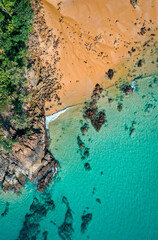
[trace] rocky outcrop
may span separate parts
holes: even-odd
[[[40,162],[37,170],[33,172],[30,168],[26,168],[19,160],[13,152],[11,153],[1,153],[0,158],[0,184],[4,192],[10,190],[16,193],[20,193],[20,189],[25,185],[27,179],[27,177],[30,182],[35,182],[39,191],[44,192],[44,190],[55,176],[56,176],[59,165],[58,163],[49,152],[46,153],[43,158]]]
[[[114,74],[114,70],[113,69],[109,69],[107,73],[106,73],[108,78],[111,80],[113,78]]]
[[[57,173],[57,168],[59,165],[52,155],[48,150],[49,144],[45,124],[45,101],[49,101],[49,99],[53,97],[57,99],[56,90],[61,87],[57,80],[57,75],[59,75],[56,70],[56,63],[59,61],[57,48],[60,40],[54,36],[52,30],[48,29],[45,22],[42,4],[41,1],[35,0],[31,0],[31,2],[34,14],[33,31],[29,37],[29,42],[27,43],[29,56],[25,73],[28,80],[28,84],[27,88],[31,97],[29,104],[25,104],[25,112],[30,121],[29,133],[26,137],[25,131],[20,131],[12,126],[8,125],[8,129],[5,130],[5,135],[9,135],[12,139],[16,139],[18,143],[14,144],[11,152],[7,153],[2,149],[0,149],[0,182],[3,191],[11,190],[15,192],[19,192],[19,189],[24,186],[27,178],[32,182],[36,181],[37,189],[43,192],[48,185]],[[51,58],[51,64],[47,59],[48,51],[51,42],[53,44],[54,54]]]
[[[122,88],[122,92],[127,95],[129,95],[129,94],[134,92],[135,88],[131,85],[126,85]]]
[[[104,111],[98,111],[97,102],[101,96],[103,90],[100,86],[99,84],[96,84],[91,97],[92,101],[90,103],[86,103],[85,111],[83,115],[84,118],[90,120],[93,127],[98,131],[99,131],[102,126],[105,122],[105,118],[106,116]],[[81,128],[82,133],[85,133],[88,129],[88,125],[85,123]]]
[[[134,7],[132,8],[135,8],[139,5],[138,0],[130,0],[130,4]]]
[[[1,153],[0,158],[0,183],[2,187],[2,189],[5,193],[8,189],[9,190],[16,192],[16,193],[19,192],[19,188],[20,189],[25,185],[26,181],[26,177],[28,177],[29,171],[22,166],[24,165],[21,164],[13,153]]]
[[[31,180],[32,182],[32,179],[36,181],[37,183],[37,189],[42,192],[44,192],[44,189],[48,186],[52,179],[56,176],[59,165],[58,163],[48,151],[47,153],[42,160],[42,165],[33,175]]]

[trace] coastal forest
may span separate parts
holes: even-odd
[[[30,2],[29,0],[0,0],[0,148],[10,151],[12,148],[12,143],[16,142],[15,134],[9,134],[10,126],[13,131],[17,133],[19,131],[20,134],[26,134],[29,130],[29,117],[26,116],[25,109],[25,105],[29,100],[29,96],[27,84],[27,80],[25,76],[25,70],[27,66],[27,61],[28,57],[26,44],[29,38],[29,34],[32,30],[33,13]]]

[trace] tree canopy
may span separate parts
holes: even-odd
[[[33,14],[30,2],[30,0],[0,0],[0,113],[7,109],[11,104],[14,108],[15,116],[12,116],[12,120],[16,126],[16,118],[21,122],[20,127],[26,127],[25,120],[24,114],[22,109],[22,105],[27,95],[26,91],[24,87],[26,85],[27,81],[25,77],[25,70],[27,58],[27,51],[26,42],[28,41],[29,33],[32,29],[31,23],[33,19]],[[17,103],[19,104],[18,111],[16,111],[17,107],[14,107]],[[19,120],[21,115],[23,119]],[[26,122],[28,122],[27,118]]]

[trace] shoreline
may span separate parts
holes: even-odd
[[[59,111],[73,104],[80,104],[89,98],[95,84],[100,84],[104,89],[113,85],[120,79],[130,81],[142,74],[148,74],[156,72],[156,45],[154,46],[156,39],[156,30],[157,28],[155,11],[152,12],[151,3],[147,3],[143,0],[139,5],[134,7],[128,2],[121,1],[114,5],[112,1],[106,0],[99,1],[95,0],[92,2],[85,0],[82,2],[78,0],[63,2],[59,8],[56,0],[46,0],[42,1],[45,20],[48,27],[52,33],[56,35],[58,39],[58,44],[57,48],[58,52],[59,60],[56,65],[56,72],[62,77],[58,78],[60,84],[60,88],[55,90],[55,94],[50,96],[50,99],[45,101],[45,109],[46,115],[50,115]],[[109,79],[106,74],[109,69],[113,69],[114,73],[113,77]],[[42,61],[45,62],[45,56],[51,66],[52,64],[48,56],[43,55]],[[124,14],[118,14],[119,9]],[[125,21],[126,17],[130,21]],[[89,7],[87,10],[87,3]]]
[[[55,113],[50,115],[46,115],[45,117],[46,121],[46,128],[48,131],[48,126],[50,122],[54,121],[62,114],[68,110],[74,107],[67,107]]]
[[[48,185],[54,175],[50,170],[53,164],[55,169],[57,162],[49,151],[49,136],[47,136],[48,125],[51,120],[54,120],[72,106],[81,104],[90,99],[94,87],[97,83],[105,90],[114,85],[118,86],[122,83],[127,82],[131,82],[141,76],[146,76],[157,72],[156,32],[155,15],[155,11],[151,11],[151,3],[144,4],[144,0],[134,9],[129,2],[120,1],[115,5],[109,0],[105,4],[105,0],[97,1],[83,0],[83,2],[78,0],[70,1],[68,5],[66,0],[58,9],[58,4],[56,0],[40,1],[38,4],[32,0],[32,6],[34,13],[33,31],[30,35],[28,44],[29,60],[31,64],[31,68],[26,70],[26,76],[28,80],[28,86],[31,96],[31,100],[27,106],[27,110],[32,120],[32,130],[28,138],[23,135],[18,137],[19,144],[13,145],[13,150],[11,154],[4,153],[2,158],[2,177],[0,181],[4,191],[10,190],[15,191],[25,185],[26,177],[30,176],[32,183],[38,175],[39,187],[43,190],[45,179]],[[19,173],[15,173],[11,167],[12,162],[22,173],[22,177],[18,179]],[[89,10],[83,7],[85,2],[89,3]],[[113,73],[112,76],[107,75],[110,69]],[[124,19],[131,17],[128,22]],[[120,9],[121,14],[117,15]],[[3,169],[4,165],[7,169]],[[45,175],[46,178],[41,179]]]

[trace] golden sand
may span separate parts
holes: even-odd
[[[157,71],[156,50],[156,30],[158,19],[156,0],[140,0],[139,5],[134,9],[129,0],[66,0],[59,1],[55,0],[43,0],[43,8],[46,24],[51,31],[59,38],[58,53],[60,60],[56,65],[61,75],[58,79],[62,87],[57,93],[60,100],[56,101],[53,97],[51,101],[46,102],[46,115],[52,114],[69,106],[81,103],[90,97],[95,84],[99,83],[105,88],[112,85],[121,78],[130,81],[134,78],[141,75],[147,75]],[[114,76],[111,81],[105,74],[111,67],[115,72]],[[138,67],[138,59],[143,59],[142,67]],[[53,52],[51,44],[50,46],[49,53]],[[51,61],[47,55],[47,60],[51,65]]]

